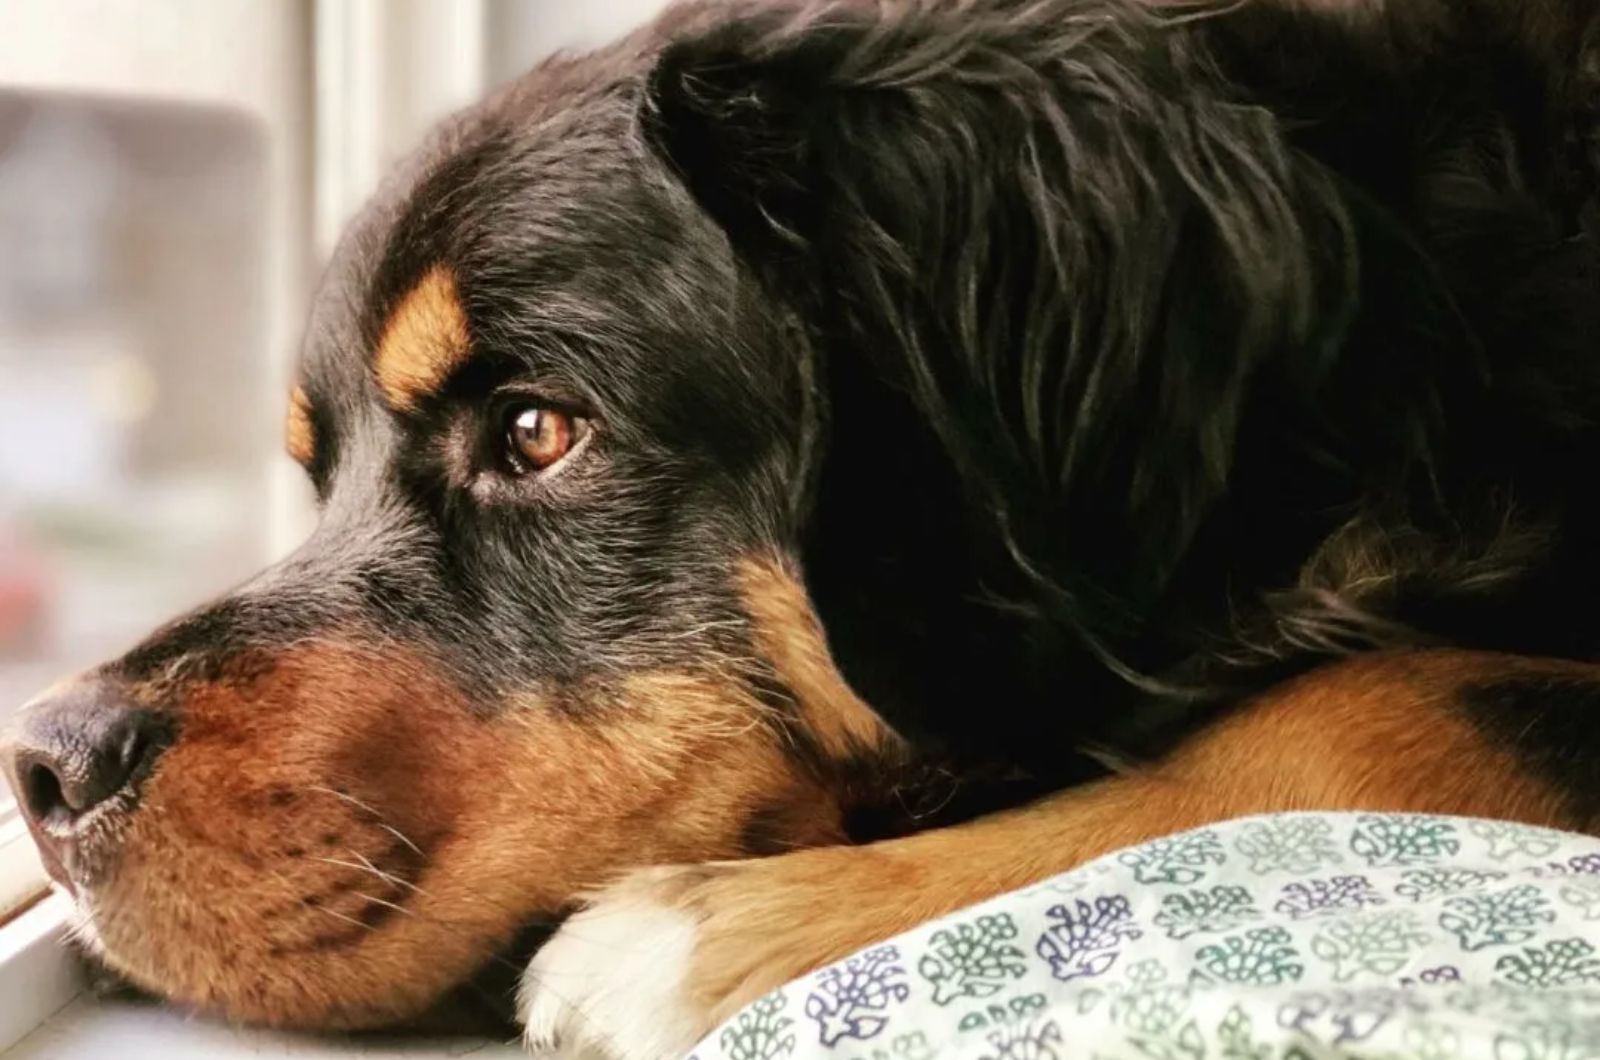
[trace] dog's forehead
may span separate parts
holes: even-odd
[[[389,405],[403,407],[471,354],[475,332],[529,331],[540,327],[601,329],[671,312],[658,301],[685,277],[697,274],[683,259],[706,254],[705,239],[685,239],[686,203],[642,144],[636,122],[643,67],[637,55],[601,54],[549,64],[443,126],[387,183],[350,227],[336,249],[313,307],[303,357],[303,380],[314,402],[336,404],[371,396],[373,380]]]

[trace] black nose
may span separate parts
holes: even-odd
[[[19,803],[33,824],[56,830],[63,829],[114,797],[123,795],[130,805],[160,755],[171,743],[172,727],[168,718],[134,703],[108,683],[96,680],[79,683],[24,708],[16,720],[4,761]]]

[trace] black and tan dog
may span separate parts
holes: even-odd
[[[471,975],[523,927],[577,912],[532,961],[521,1000],[532,1044],[590,1046],[627,1060],[670,1056],[763,989],[918,921],[1149,836],[1247,811],[1373,807],[1495,815],[1589,830],[1600,826],[1600,493],[1600,263],[1589,214],[1600,26],[1587,0],[1260,0],[1219,7],[1124,0],[907,0],[689,6],[606,52],[547,64],[440,131],[344,239],[314,313],[288,437],[321,497],[321,528],[294,556],[24,712],[8,765],[46,859],[82,913],[82,934],[113,968],[162,995],[249,1022],[347,1028],[404,1019]]]

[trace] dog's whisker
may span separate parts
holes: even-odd
[[[412,917],[420,915],[415,911],[404,906],[377,896],[358,891],[352,892],[355,896],[372,903]]]
[[[337,910],[327,908],[321,905],[309,906],[308,907],[350,924],[368,932],[373,931],[373,926],[361,920],[342,913]]]
[[[369,814],[375,819],[381,822],[385,819],[383,814],[370,804],[344,791],[334,788],[321,785],[306,785],[307,790],[332,796]]]
[[[323,856],[311,856],[309,860],[352,870],[374,876],[387,882],[394,882],[384,873],[372,866],[369,861],[365,864]]]
[[[419,856],[425,856],[423,850],[414,842],[397,829],[385,822],[379,821],[377,826],[389,833]]]
[[[350,854],[358,860],[365,869],[382,880],[411,891],[423,897],[433,897],[426,890],[413,882],[383,870],[373,864],[371,860],[357,851],[349,850]]]
[[[335,918],[366,930],[371,930],[371,926],[357,919],[320,904],[311,903],[281,872],[271,871],[271,875],[283,886],[285,894],[295,900],[301,908],[314,911]]]

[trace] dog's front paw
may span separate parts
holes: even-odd
[[[833,847],[756,860],[643,870],[594,895],[585,909],[570,919],[534,959],[523,982],[521,1001],[529,1047],[536,1052],[610,1060],[678,1060],[715,1027],[751,1001],[797,977],[906,928],[943,908],[926,905],[934,889],[918,873],[862,847]]]
[[[695,887],[718,868],[696,867],[645,869],[592,896],[585,909],[572,917],[537,954],[523,978],[519,1000],[528,1048],[536,1054],[552,1054],[567,1060],[680,1060],[709,1029],[709,1014],[694,1003],[692,973],[702,918],[694,900]]]

